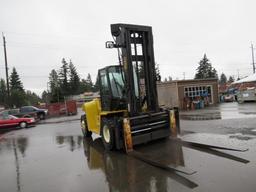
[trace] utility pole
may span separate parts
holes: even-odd
[[[4,34],[2,32],[3,42],[4,49],[5,63],[6,77],[7,91],[7,104],[9,107],[10,102],[9,104],[10,98],[10,94],[9,81],[8,68],[7,59],[6,46],[6,42]]]
[[[255,68],[254,55],[254,48],[252,43],[251,43],[252,57],[253,73],[255,73]]]
[[[239,69],[237,69],[237,73],[238,77],[237,80],[240,80],[240,76]]]
[[[183,72],[183,78],[185,81],[185,72]]]

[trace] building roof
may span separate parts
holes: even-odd
[[[252,82],[256,81],[256,73],[253,74],[248,76],[244,78],[234,82],[231,84],[239,84],[248,82]]]

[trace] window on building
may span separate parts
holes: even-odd
[[[184,87],[184,96],[187,97],[191,98],[193,100],[197,97],[201,96],[204,97],[208,97],[209,99],[210,104],[212,101],[212,88],[209,84],[209,86],[190,86]]]

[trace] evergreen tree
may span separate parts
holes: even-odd
[[[80,82],[79,89],[79,93],[83,93],[88,91],[88,88],[87,83],[85,79],[82,79]]]
[[[14,67],[10,76],[10,103],[12,107],[21,107],[23,105],[27,104],[27,102],[25,92],[23,86],[23,85],[17,72],[15,67]]]
[[[96,88],[95,87],[93,84],[91,77],[91,76],[92,75],[88,74],[86,79],[82,79],[80,83],[79,93],[80,92],[81,93],[93,91],[97,91],[94,89],[100,89],[99,88],[97,84]],[[97,81],[95,82],[97,83]]]
[[[203,79],[212,78],[216,78],[218,77],[217,72],[212,66],[207,57],[206,58],[206,54],[204,54],[204,56],[202,60],[200,60],[199,65],[197,69],[197,73],[195,75],[195,79]]]
[[[234,77],[232,76],[230,76],[228,80],[229,84],[230,83],[234,82]]]
[[[76,69],[71,60],[70,59],[69,66],[69,75],[70,83],[69,81],[70,86],[70,90],[71,94],[77,94],[79,90],[80,80],[80,78],[78,74]]]
[[[10,100],[11,106],[13,108],[22,107],[20,106],[28,105],[27,99],[24,91],[16,90],[18,89],[15,89],[11,90]]]
[[[17,72],[15,67],[14,66],[11,74],[10,77],[10,91],[14,90],[18,90],[19,91],[24,92],[24,90],[23,85]]]
[[[42,97],[42,101],[46,103],[49,103],[50,102],[51,94],[47,91],[44,90],[41,96]]]
[[[59,79],[57,72],[53,69],[49,75],[49,79],[50,89],[51,97],[50,101],[53,102],[59,102],[63,97],[60,90]]]
[[[4,79],[0,79],[0,105],[7,106],[7,87]]]
[[[94,87],[93,91],[95,92],[99,91],[99,85],[100,87],[99,82],[99,76],[97,76],[96,81],[94,85]]]
[[[161,81],[161,77],[160,72],[159,64],[156,64],[155,70],[156,72],[156,77],[157,81]]]
[[[90,73],[88,73],[86,80],[87,86],[89,91],[92,91],[93,89],[93,85]]]
[[[64,58],[62,60],[62,64],[61,68],[59,72],[59,79],[60,85],[60,89],[64,96],[68,95],[69,93],[69,88],[68,77],[68,73],[69,67],[68,69],[68,64]]]
[[[39,96],[35,93],[28,90],[27,92],[26,90],[26,95],[27,105],[38,105],[39,102],[41,102],[41,100]]]
[[[227,78],[225,74],[223,72],[220,76],[220,80],[219,83],[221,84],[225,84],[227,82]]]

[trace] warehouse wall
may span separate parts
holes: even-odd
[[[179,101],[178,94],[177,83],[175,82],[168,82],[164,83],[159,83],[157,84],[158,98],[159,104],[160,106],[173,107],[179,107]]]
[[[184,97],[184,88],[190,86],[211,86],[212,90],[212,94],[211,101],[212,99],[212,104],[215,104],[219,102],[218,95],[218,80],[216,79],[208,79],[204,80],[180,80],[176,81],[164,82],[157,83],[157,87],[159,104],[160,106],[163,105],[169,107],[179,107],[180,109],[184,109],[183,103]]]

